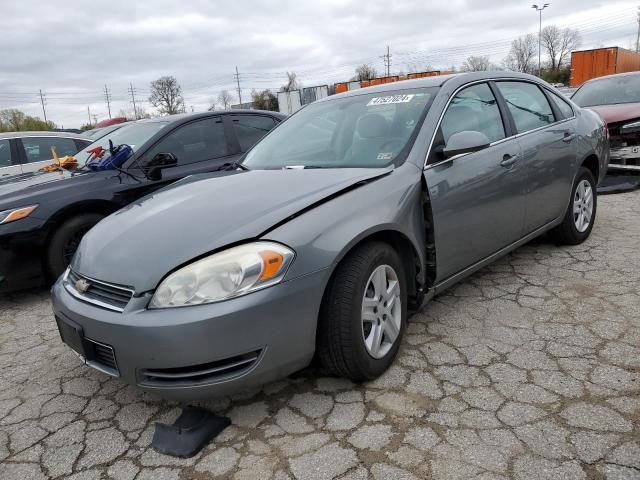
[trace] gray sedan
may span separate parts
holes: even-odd
[[[90,366],[162,396],[182,400],[225,395],[280,378],[309,364],[315,355],[329,372],[358,381],[374,379],[391,366],[407,324],[407,313],[451,285],[517,247],[547,231],[557,243],[579,244],[589,237],[596,217],[596,185],[606,172],[609,148],[604,125],[596,114],[581,109],[533,76],[483,72],[405,81],[348,92],[312,103],[278,126],[248,153],[243,162],[224,171],[188,177],[107,217],[85,235],[69,269],[53,287],[54,312],[62,338]]]

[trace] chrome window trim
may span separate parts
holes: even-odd
[[[90,138],[79,135],[78,137],[57,136],[49,135],[23,135],[25,136],[20,136],[10,137],[10,139],[19,139],[40,138],[62,139],[77,140],[89,140]],[[9,139],[8,137],[7,140]]]
[[[458,92],[468,87],[476,84],[493,82],[508,81],[513,81],[533,84],[541,88],[547,89],[542,85],[530,80],[510,77],[497,77],[493,78],[483,79],[467,83],[457,88],[450,96],[438,120],[426,154],[423,166],[423,172],[435,166],[441,165],[474,152],[465,153],[431,164],[427,164],[434,141],[442,120],[451,102]],[[529,134],[539,131],[548,127],[572,120],[576,118],[575,111],[572,107],[574,115],[570,118],[562,119],[535,129],[509,136],[491,143],[489,147],[493,146],[511,139],[516,139]]]

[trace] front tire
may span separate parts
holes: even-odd
[[[65,221],[57,228],[52,236],[46,249],[45,260],[45,269],[48,281],[53,282],[62,274],[69,264],[83,236],[96,224],[105,217],[104,215],[93,213],[88,213],[75,216]]]
[[[323,366],[332,373],[356,381],[371,380],[381,375],[391,364],[396,357],[407,322],[407,301],[405,272],[397,252],[388,243],[372,242],[363,245],[352,252],[339,264],[327,288],[321,309],[318,330],[318,356]]]
[[[596,216],[597,204],[597,195],[596,182],[591,171],[585,167],[581,167],[574,183],[572,190],[571,200],[562,223],[550,231],[550,236],[557,244],[577,245],[582,243],[589,237],[593,227]]]

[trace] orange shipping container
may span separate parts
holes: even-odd
[[[609,48],[605,48],[572,52],[571,59],[571,75],[570,86],[576,87],[593,78],[619,73],[634,71],[640,71],[640,53],[631,51],[618,47],[613,47]]]

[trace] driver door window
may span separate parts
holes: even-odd
[[[460,91],[452,100],[442,120],[441,125],[442,140],[445,146],[451,135],[464,131],[477,131],[485,134],[490,141],[494,142],[505,138],[505,132],[502,118],[495,97],[486,82],[468,87]]]
[[[179,166],[191,164],[227,156],[229,151],[223,125],[221,118],[207,118],[207,119],[195,121],[180,127],[166,136],[147,153],[146,157],[150,159],[159,153],[171,153],[175,155]]]

